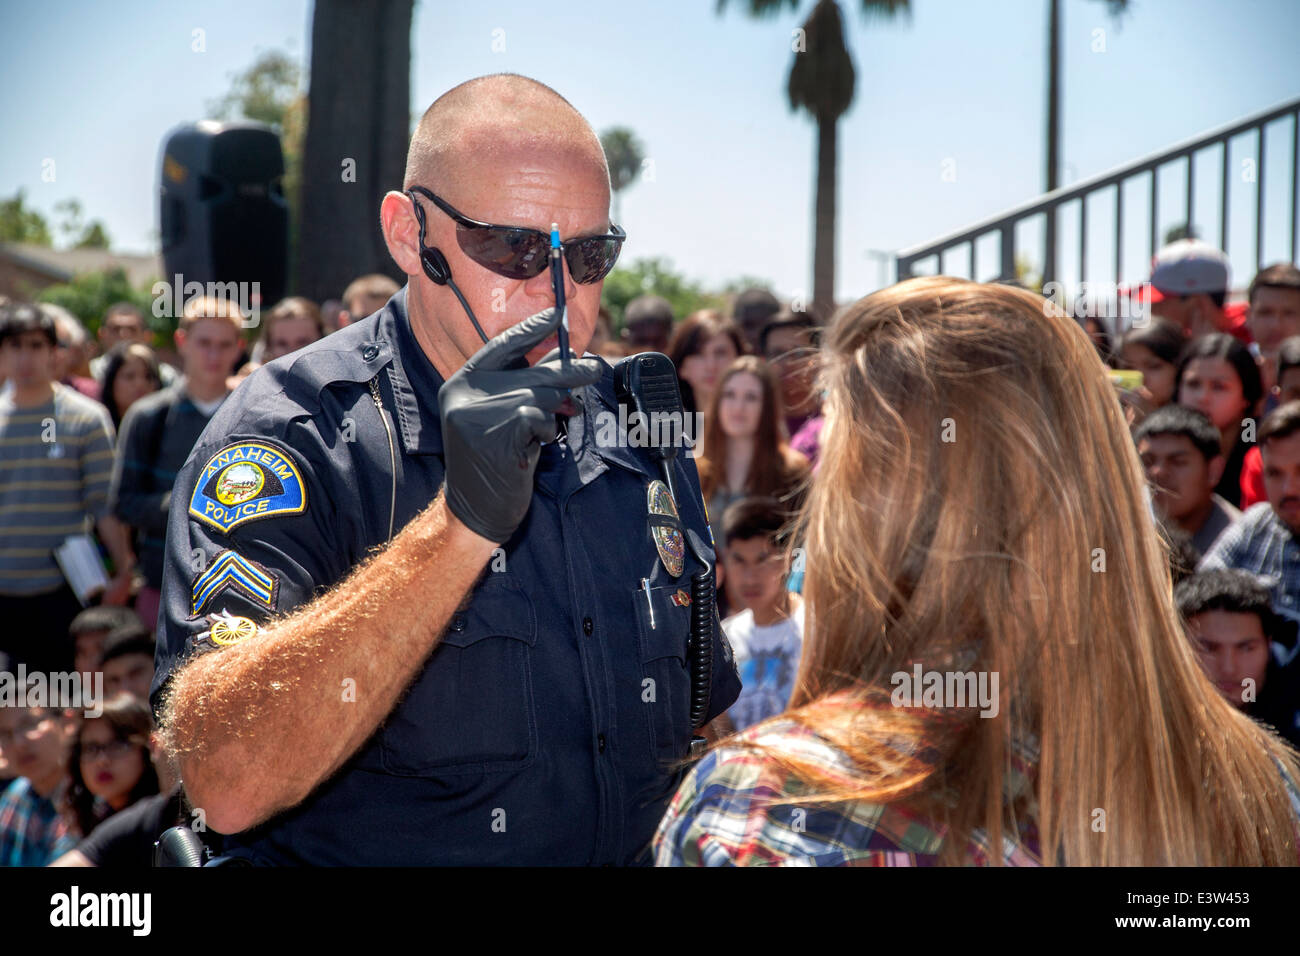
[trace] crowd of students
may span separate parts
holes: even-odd
[[[1240,710],[1267,715],[1267,721],[1292,744],[1300,744],[1300,664],[1292,664],[1297,655],[1296,627],[1300,620],[1300,577],[1292,572],[1300,527],[1300,364],[1300,269],[1284,262],[1262,269],[1249,284],[1246,301],[1235,311],[1224,300],[1228,271],[1223,254],[1201,242],[1184,239],[1157,256],[1153,286],[1163,270],[1176,269],[1200,282],[1200,292],[1154,293],[1154,319],[1124,333],[1114,354],[1101,347],[1102,358],[1113,366],[1141,371],[1143,381],[1128,407],[1134,438],[1150,485],[1153,508],[1168,538],[1176,539],[1183,566],[1195,566],[1200,573],[1179,585],[1198,595],[1197,605],[1220,609],[1195,628],[1203,659],[1217,686]],[[1277,617],[1248,624],[1255,637],[1230,640],[1256,606],[1241,596],[1252,586],[1265,587]]]
[[[1160,417],[1140,385],[1121,403],[1103,361],[1105,343],[1041,297],[1009,286],[937,277],[904,281],[840,310],[825,333],[819,361],[824,417],[819,464],[791,535],[805,558],[801,611],[805,634],[794,688],[777,714],[765,707],[758,723],[720,742],[693,767],[668,808],[653,842],[659,865],[1296,865],[1300,860],[1300,765],[1284,734],[1295,740],[1294,630],[1283,621],[1299,582],[1286,578],[1300,529],[1300,474],[1287,457],[1293,417],[1300,438],[1300,404],[1280,405],[1257,432],[1267,499],[1227,526],[1196,572],[1190,541],[1162,537],[1159,517],[1172,518],[1169,502],[1190,489],[1209,503],[1237,436],[1220,432],[1229,422],[1190,409]],[[1199,379],[1243,429],[1259,395],[1239,381],[1228,389],[1225,349],[1196,326],[1213,314],[1196,292],[1164,290],[1181,337],[1173,394],[1191,403]],[[1300,273],[1289,266],[1264,271],[1251,288],[1284,301],[1289,322],[1300,321]],[[1146,470],[1162,481],[1178,468],[1196,472],[1195,481],[1153,492],[1129,426],[1147,411]],[[1149,445],[1168,434],[1187,444],[1183,455]]]
[[[729,309],[674,316],[667,301],[646,295],[628,304],[618,336],[604,311],[590,350],[613,361],[637,351],[664,351],[676,363],[685,410],[699,418],[693,451],[719,555],[719,606],[745,688],[728,714],[736,731],[693,769],[664,820],[656,844],[659,863],[1142,862],[1297,862],[1293,756],[1265,728],[1300,744],[1300,270],[1283,263],[1260,271],[1240,308],[1229,302],[1226,257],[1193,240],[1161,250],[1142,295],[1153,317],[1123,330],[1096,316],[1077,324],[1025,290],[939,278],[905,282],[842,309],[829,324],[755,289],[737,296]],[[379,275],[350,284],[337,311],[294,297],[270,309],[250,349],[236,309],[202,297],[187,304],[174,339],[179,369],[159,359],[140,311],[116,305],[102,318],[97,357],[76,320],[50,307],[4,304],[0,335],[5,381],[0,398],[0,607],[8,669],[103,673],[108,701],[96,718],[39,706],[0,709],[0,865],[147,865],[155,836],[191,811],[154,735],[147,703],[171,485],[210,416],[248,372],[382,306],[397,286]],[[889,696],[890,678],[916,666],[1001,675],[1002,720],[981,721],[959,707],[900,708]],[[65,537],[94,527],[114,572],[86,610],[51,555]],[[1089,828],[1099,808],[1112,814],[1111,838],[1088,839]],[[1141,372],[1140,382],[1109,383],[1106,368]],[[1043,785],[1063,796],[1051,809],[1035,801]],[[1073,721],[1082,712],[1107,714],[1088,730]],[[792,832],[789,814],[815,808]]]
[[[175,366],[161,359],[141,310],[125,302],[108,307],[98,330],[99,355],[89,354],[92,340],[76,317],[56,306],[0,302],[0,620],[0,671],[10,682],[0,717],[0,865],[150,866],[156,836],[183,817],[181,788],[154,732],[149,702],[167,525],[175,479],[212,414],[254,368],[316,341],[334,329],[380,308],[399,287],[386,276],[370,275],[349,284],[338,307],[324,311],[304,298],[288,298],[268,310],[253,341],[245,340],[245,318],[236,303],[201,296],[188,301],[173,338]],[[55,554],[68,538],[92,532],[113,566],[103,586],[77,593],[73,576]],[[82,708],[55,706],[52,676],[76,673]]]

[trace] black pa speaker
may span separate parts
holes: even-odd
[[[288,257],[288,208],[282,189],[284,163],[279,137],[267,126],[255,123],[220,123],[206,120],[174,129],[163,143],[160,174],[160,235],[167,282],[175,284],[177,274],[183,283],[222,283],[228,297],[236,292],[227,283],[236,283],[242,303],[268,309],[286,294]],[[188,300],[190,295],[178,289],[173,294]]]

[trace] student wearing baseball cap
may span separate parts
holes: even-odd
[[[1143,290],[1142,297],[1149,300],[1152,313],[1181,325],[1188,336],[1198,336],[1214,332],[1226,332],[1249,346],[1252,341],[1246,322],[1245,308],[1241,305],[1225,306],[1230,276],[1229,260],[1222,251],[1198,239],[1183,239],[1165,246],[1153,258],[1149,289]]]

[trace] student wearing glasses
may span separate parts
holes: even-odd
[[[203,807],[229,858],[276,864],[618,864],[648,861],[649,837],[680,777],[680,759],[739,694],[734,662],[715,616],[711,695],[694,702],[686,664],[693,578],[707,561],[682,545],[686,533],[709,540],[693,460],[682,454],[671,464],[675,503],[648,449],[611,438],[600,423],[619,419],[613,368],[585,352],[596,324],[602,281],[617,260],[625,234],[609,218],[610,182],[602,148],[588,122],[554,91],[522,76],[496,75],[463,83],[432,104],[412,137],[403,190],[387,193],[379,210],[388,249],[409,280],[382,310],[253,373],[214,416],[177,481],[170,526],[154,701],[192,804]],[[561,357],[550,267],[550,224],[558,227],[571,356]]]
[[[128,694],[123,694],[106,701],[101,716],[83,719],[73,745],[69,765],[71,781],[66,800],[66,810],[75,829],[83,837],[89,836],[100,823],[139,800],[159,793],[159,779],[152,762],[149,741],[154,726],[148,704]]]

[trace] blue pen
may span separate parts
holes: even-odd
[[[562,252],[557,223],[551,223],[551,242],[550,265],[556,309],[561,318],[558,330],[558,342],[561,355],[562,368],[567,371],[570,364],[567,314],[566,310]]]

